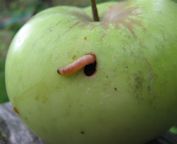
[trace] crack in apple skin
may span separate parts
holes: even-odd
[[[140,20],[137,19],[137,16],[140,15],[140,11],[138,7],[132,6],[130,5],[126,2],[121,2],[115,5],[110,7],[108,11],[103,18],[102,23],[104,27],[108,28],[110,24],[111,24],[117,27],[124,26],[133,34],[133,36],[137,37],[136,36],[134,30],[133,30],[135,25],[141,26],[141,27],[143,26]]]

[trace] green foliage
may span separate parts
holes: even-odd
[[[170,130],[170,132],[176,135],[177,135],[177,127],[175,126],[176,127],[172,127]]]
[[[4,72],[0,72],[0,103],[7,102],[8,100],[7,94],[5,88],[5,82],[4,75],[5,77]]]
[[[8,101],[8,99],[5,87],[5,74],[4,70],[5,66],[5,61],[7,50],[8,47],[12,38],[13,33],[9,31],[1,30],[0,33],[0,103]]]

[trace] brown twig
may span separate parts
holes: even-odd
[[[91,0],[91,3],[93,16],[94,21],[99,21],[99,17],[97,7],[96,0]]]

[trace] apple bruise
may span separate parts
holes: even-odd
[[[112,24],[118,27],[122,25],[125,26],[135,37],[135,34],[133,30],[134,26],[137,25],[142,26],[141,22],[139,20],[135,19],[140,13],[138,7],[129,6],[127,2],[122,2],[120,3],[119,3],[115,5],[110,7],[108,11],[103,18],[102,23],[104,27],[108,27],[111,23]]]

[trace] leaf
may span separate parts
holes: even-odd
[[[7,102],[8,100],[7,93],[5,87],[5,70],[4,72],[5,66],[5,59],[8,47],[9,47],[10,42],[12,38],[12,33],[8,31],[0,31],[0,103]]]
[[[5,88],[5,85],[4,74],[2,71],[0,74],[0,103],[3,103],[9,101],[7,95]]]
[[[8,99],[5,87],[5,74],[4,70],[5,64],[5,60],[1,55],[0,60],[0,103],[7,102],[8,100]],[[2,49],[0,47],[0,53]]]
[[[177,135],[177,127],[175,126],[171,128],[170,131],[172,133],[176,135]]]

